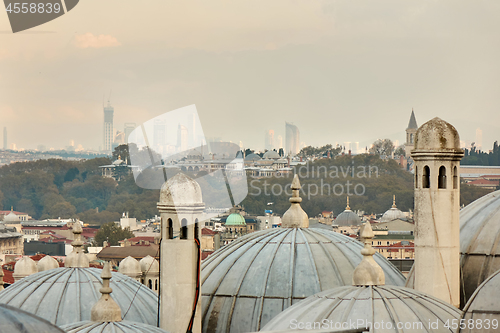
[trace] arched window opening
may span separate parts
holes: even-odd
[[[186,219],[182,219],[181,224],[181,230],[180,239],[188,239],[188,230],[187,221]]]
[[[152,289],[152,281],[150,278],[148,281],[148,288],[151,289]]]
[[[430,188],[430,169],[428,166],[424,166],[423,172],[422,185],[423,188]]]
[[[198,219],[195,220],[194,231],[194,238],[198,240],[199,240],[199,226]]]
[[[168,221],[168,239],[173,239],[173,224],[172,219],[169,218]]]
[[[414,183],[415,188],[418,188],[418,169],[416,165],[415,168],[415,175],[414,182],[415,184]]]
[[[443,166],[442,165],[439,169],[438,180],[438,188],[441,189],[446,189],[446,179],[447,181],[446,172],[446,168]]]
[[[159,290],[158,289],[158,281],[159,280],[155,279],[155,291]]]
[[[456,165],[453,170],[453,189],[458,189],[458,180],[459,182],[458,175],[458,171]]]
[[[411,133],[410,136],[410,143],[413,144],[414,142],[414,134]]]

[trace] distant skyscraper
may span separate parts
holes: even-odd
[[[111,152],[112,150],[112,146],[114,139],[114,128],[113,124],[114,108],[111,106],[109,100],[108,103],[106,107],[104,107],[104,120],[103,143],[103,150],[107,152]]]
[[[3,149],[6,150],[8,149],[7,132],[7,128],[5,127],[4,127],[3,132]]]
[[[129,140],[129,136],[134,129],[136,128],[136,124],[134,123],[125,123],[124,126],[125,142],[130,141],[135,141],[135,139],[131,138],[133,139]]]
[[[166,144],[166,125],[165,121],[160,119],[156,119],[154,122],[153,137],[153,144],[156,148],[158,151],[162,151],[163,148]]]
[[[269,150],[273,150],[275,148],[274,135],[274,130],[268,130],[267,132],[266,130],[265,141],[265,149],[271,151]]]
[[[477,128],[476,131],[476,140],[475,145],[477,148],[477,150],[482,150],[482,130],[479,128]]]
[[[179,124],[178,129],[178,136],[177,145],[178,151],[183,152],[181,151],[186,151],[188,146],[188,131],[186,127],[182,125]]]
[[[298,128],[294,125],[290,123],[286,122],[286,154],[296,155],[300,150],[300,134]]]
[[[277,143],[277,148],[279,149],[284,147],[283,144],[283,137],[280,135],[278,135],[276,145]]]

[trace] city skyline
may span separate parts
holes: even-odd
[[[22,33],[3,33],[0,48],[1,90],[0,97],[0,126],[9,128],[9,142],[20,148],[35,149],[40,143],[48,147],[63,148],[72,140],[86,148],[97,150],[102,144],[102,96],[113,89],[114,126],[121,131],[124,123],[140,124],[161,114],[195,103],[207,137],[220,137],[223,141],[242,142],[245,147],[265,149],[261,133],[268,129],[275,130],[275,139],[285,136],[283,121],[290,121],[299,126],[303,143],[315,146],[336,142],[359,142],[361,148],[380,138],[405,141],[404,125],[413,106],[421,124],[437,116],[454,123],[465,141],[475,141],[475,128],[482,128],[483,149],[487,150],[498,139],[500,115],[497,109],[500,104],[497,60],[500,55],[500,46],[494,43],[500,24],[495,15],[499,5],[495,3],[471,3],[464,1],[422,1],[396,2],[385,0],[375,3],[329,3],[325,1],[277,1],[272,4],[259,0],[230,4],[216,1],[209,5],[199,0],[190,4],[155,2],[155,11],[135,7],[131,1],[107,1],[87,0],[63,17]],[[0,14],[0,31],[10,31],[7,14]],[[118,4],[121,15],[110,21]],[[131,25],[127,17],[136,17]]]

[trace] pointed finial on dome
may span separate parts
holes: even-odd
[[[84,243],[81,238],[81,234],[83,231],[82,227],[79,221],[76,221],[73,225],[74,241],[70,244],[73,246],[73,250],[67,257],[65,261],[65,267],[70,267],[74,268],[81,267],[89,267],[89,260],[87,256],[83,252],[83,248]]]
[[[13,206],[11,206],[11,212],[13,212]]]
[[[395,195],[393,195],[393,203],[392,208],[397,208],[395,199]]]
[[[120,306],[116,303],[110,295],[112,293],[112,289],[110,286],[110,280],[112,276],[109,262],[105,262],[102,272],[101,277],[103,281],[103,286],[99,290],[102,295],[96,304],[92,307],[91,312],[91,321],[98,322],[118,322],[122,320],[121,315],[121,310]]]
[[[301,188],[300,182],[297,174],[295,174],[291,185],[292,193],[292,197],[288,200],[291,204],[290,208],[285,212],[282,218],[282,228],[306,228],[309,226],[309,222],[308,217],[304,210],[303,210],[300,205],[302,198],[298,195]]]
[[[374,234],[369,221],[367,221],[361,229],[360,236],[364,244],[364,248],[360,251],[364,258],[356,268],[353,273],[352,285],[356,286],[383,285],[385,284],[385,276],[383,270],[375,261],[373,257],[375,251],[372,246],[372,241]]]
[[[347,203],[345,211],[346,210],[351,210],[349,203],[349,196],[347,196]]]

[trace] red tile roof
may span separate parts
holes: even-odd
[[[202,228],[202,235],[214,235],[218,233],[217,231],[214,231],[210,229],[206,228]]]
[[[200,254],[202,255],[201,259],[203,260],[205,259],[215,251],[204,251]]]

